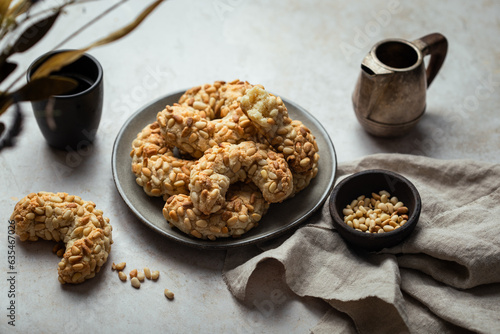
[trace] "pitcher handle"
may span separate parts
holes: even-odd
[[[422,53],[424,57],[425,56],[430,55],[431,57],[428,65],[426,70],[427,84],[428,88],[438,73],[445,59],[447,53],[448,45],[447,39],[442,34],[438,33],[433,33],[416,40],[413,42]]]

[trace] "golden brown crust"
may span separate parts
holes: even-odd
[[[231,106],[234,106],[237,99],[245,94],[246,90],[254,86],[246,82],[237,80],[227,83],[223,81],[217,81],[212,84],[205,84],[201,86],[194,87],[185,92],[178,101],[181,106],[191,107],[199,111],[201,117],[211,120],[223,118],[227,116],[232,110]]]
[[[248,116],[258,130],[278,152],[283,153],[296,179],[294,193],[304,189],[317,174],[319,156],[317,143],[314,136],[306,126],[301,121],[293,120],[289,117],[287,109],[281,98],[270,94],[262,88],[255,86],[248,90],[239,100],[242,111]]]
[[[21,241],[36,241],[40,238],[46,240],[63,241],[66,246],[65,253],[59,264],[59,280],[62,284],[69,283],[80,283],[95,276],[106,261],[111,250],[112,238],[112,227],[109,223],[109,219],[103,216],[101,210],[95,209],[95,203],[88,201],[83,201],[80,197],[61,193],[40,192],[29,194],[17,203],[11,217],[15,222],[15,229]]]
[[[293,190],[292,175],[282,155],[274,152],[267,145],[248,141],[237,145],[226,143],[213,147],[206,151],[204,156],[199,159],[193,167],[189,186],[191,199],[195,207],[205,214],[216,212],[224,206],[226,193],[230,184],[240,181],[251,181],[260,189],[266,201],[273,203],[280,202],[287,198]]]
[[[204,215],[201,211],[194,207],[190,197],[186,195],[179,195],[171,196],[167,201],[164,207],[163,212],[164,217],[171,225],[176,227],[183,232],[198,238],[214,240],[221,237],[237,237],[257,226],[262,217],[268,209],[269,205],[264,199],[260,190],[250,184],[238,184],[231,185],[227,193],[226,200],[223,208],[216,212],[209,215]]]
[[[157,120],[160,125],[161,132],[168,144],[179,148],[188,153],[195,158],[200,158],[207,149],[223,142],[236,143],[247,140],[254,140],[256,131],[252,124],[239,108],[233,111],[222,119],[217,119],[211,120],[202,116],[198,111],[193,108],[179,105],[168,106],[162,111],[158,113]]]
[[[132,145],[132,150],[130,154],[132,158],[132,171],[135,175],[137,184],[143,187],[144,191],[150,196],[159,196],[179,194],[189,194],[188,188],[190,171],[194,163],[192,160],[181,159],[174,156],[171,146],[168,146],[160,132],[160,128],[157,122],[153,122],[145,127],[137,136]]]

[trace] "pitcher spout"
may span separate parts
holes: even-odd
[[[361,64],[361,67],[362,71],[370,77],[375,77],[380,75],[391,74],[394,72],[390,70],[378,63],[374,58],[370,52],[363,60]]]

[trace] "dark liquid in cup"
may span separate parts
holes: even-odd
[[[93,82],[93,81],[86,77],[80,74],[70,73],[56,73],[55,75],[61,76],[73,79],[77,82],[77,86],[73,89],[63,94],[60,94],[63,96],[68,95],[72,95],[80,93],[88,89],[92,86]]]

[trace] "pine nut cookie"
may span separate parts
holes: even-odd
[[[112,238],[112,227],[109,223],[109,219],[103,216],[103,212],[95,208],[95,203],[88,201],[83,201],[80,197],[63,193],[38,192],[29,194],[17,203],[11,217],[15,222],[15,230],[21,241],[36,241],[40,238],[46,240],[63,241],[67,247],[58,267],[59,280],[61,284],[70,283],[80,283],[95,276],[106,261],[111,250]]]
[[[226,117],[232,109],[229,107],[236,102],[238,98],[244,95],[247,90],[254,86],[246,82],[237,79],[228,83],[221,81],[217,81],[212,84],[205,84],[201,86],[194,87],[185,92],[178,101],[180,105],[185,106],[192,107],[200,112],[202,116],[210,120]]]
[[[246,115],[242,112],[237,103],[227,107],[231,110],[225,117],[211,120],[195,109],[191,107],[178,105],[168,106],[162,111],[157,114],[157,122],[159,123],[161,132],[168,145],[174,146],[186,152],[195,158],[200,158],[207,149],[224,142],[235,143],[251,140],[256,141],[256,129]]]
[[[249,140],[257,141],[257,130],[249,119],[242,111],[237,100],[244,95],[247,90],[254,87],[247,82],[236,80],[229,83],[217,81],[213,84],[208,84],[191,88],[182,95],[178,103],[167,107],[157,115],[157,120],[161,127],[161,131],[168,144],[179,148],[188,153],[195,158],[200,158],[207,149],[223,142],[236,143]]]
[[[164,207],[163,212],[164,217],[171,225],[176,227],[183,232],[198,238],[212,240],[223,237],[236,237],[240,236],[256,226],[269,207],[269,203],[264,199],[260,190],[251,184],[236,183],[230,186],[226,196],[227,198],[223,208],[216,212],[209,215],[204,215],[201,211],[194,207],[190,197],[186,195],[176,195],[169,197]]]
[[[189,193],[188,187],[191,168],[194,164],[193,160],[182,159],[175,157],[172,148],[168,146],[160,131],[160,127],[157,122],[153,122],[145,127],[137,136],[132,145],[132,150],[130,154],[132,158],[132,171],[135,175],[137,184],[141,186],[148,195],[157,197],[166,195],[185,194]]]
[[[252,181],[262,192],[265,200],[272,203],[281,202],[289,196],[293,189],[293,178],[290,170],[282,154],[275,153],[268,145],[249,141],[236,144],[223,143],[218,146],[214,146],[206,151],[203,157],[198,160],[192,168],[189,187],[191,200],[196,208],[205,214],[215,213],[225,205],[225,196],[230,184],[240,181]]]
[[[289,117],[287,109],[280,97],[277,97],[269,93],[260,87],[255,86],[246,91],[245,95],[238,99],[242,110],[254,124],[260,132],[278,152],[283,153],[284,156],[294,174],[298,174],[295,192],[304,188],[308,185],[311,179],[315,177],[317,173],[319,156],[318,151],[318,147],[314,136],[311,132],[301,121],[293,120]]]

